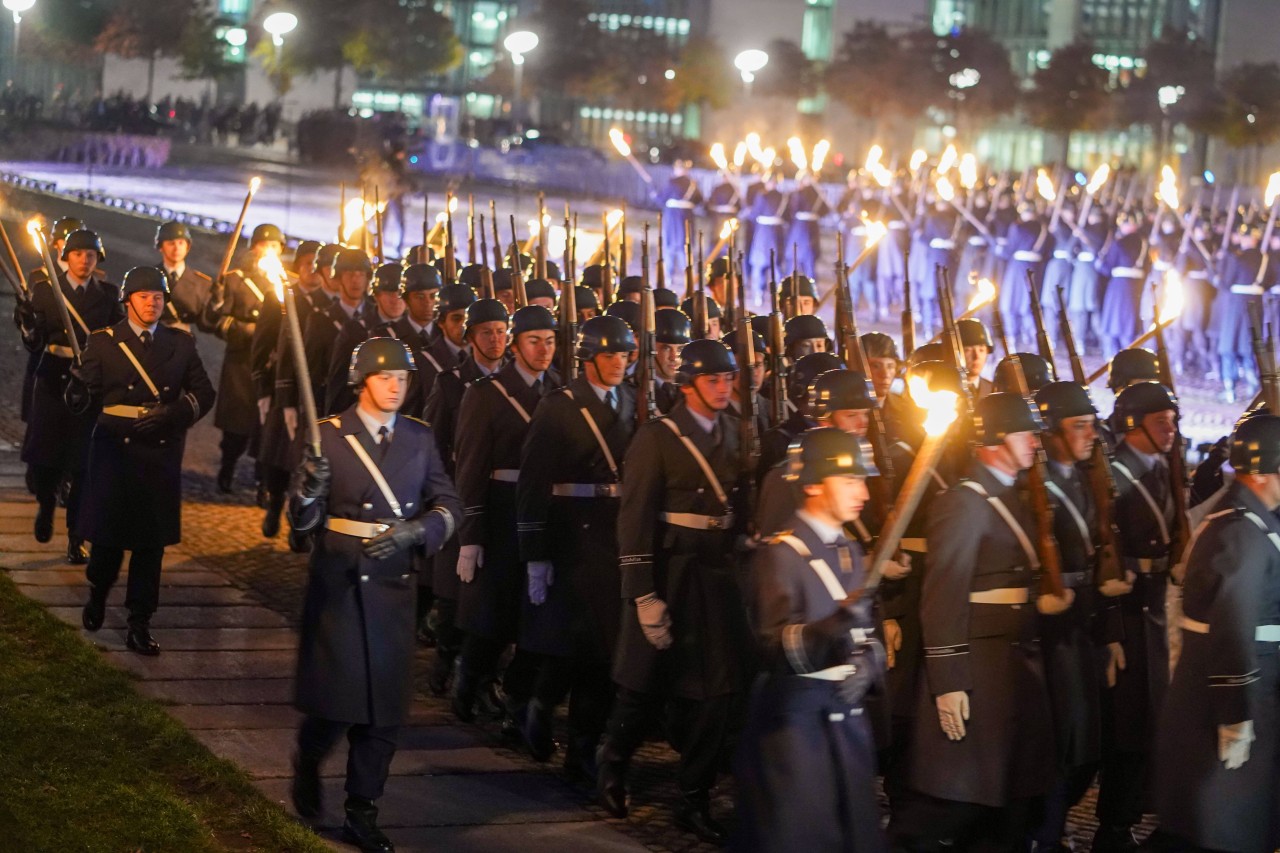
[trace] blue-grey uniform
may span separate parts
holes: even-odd
[[[816,186],[807,182],[791,193],[787,201],[787,215],[790,225],[784,245],[786,264],[780,263],[781,268],[790,270],[793,266],[802,274],[810,278],[816,278],[820,254],[820,238],[819,221],[832,211]]]
[[[767,294],[771,255],[776,257],[777,268],[781,271],[788,268],[785,240],[788,228],[787,213],[788,197],[776,189],[761,191],[750,207],[750,215],[754,225],[747,260],[747,274],[748,284],[756,294]]]
[[[1255,248],[1228,254],[1222,264],[1219,276],[1219,302],[1215,319],[1217,326],[1217,349],[1221,365],[1221,374],[1224,385],[1230,389],[1236,381],[1242,369],[1248,370],[1253,360],[1248,305],[1262,299],[1263,293],[1275,282],[1277,272],[1269,262],[1264,269],[1262,252]]]
[[[1146,275],[1147,241],[1140,233],[1115,236],[1097,262],[1098,273],[1108,278],[1101,301],[1098,329],[1105,357],[1109,359],[1135,339],[1138,332],[1138,311],[1142,288]]]
[[[956,255],[956,239],[958,232],[958,214],[949,209],[935,210],[927,214],[921,226],[920,241],[924,250],[922,254],[925,263],[918,278],[912,278],[917,285],[914,295],[916,299],[914,307],[919,321],[926,335],[941,327],[941,314],[939,308],[939,290],[941,283],[938,277],[938,268],[943,267],[949,271],[953,268]]]
[[[734,186],[726,180],[716,184],[706,198],[704,204],[704,208],[709,218],[709,226],[706,233],[713,239],[719,239],[719,235],[725,223],[730,219],[738,216],[742,203]],[[739,231],[735,243],[741,246],[742,234],[740,222]]]
[[[1099,274],[1096,264],[1098,253],[1106,241],[1107,227],[1100,219],[1081,226],[1081,234],[1077,235],[1072,271],[1065,293],[1068,312],[1074,328],[1078,331],[1078,336],[1083,336],[1089,328],[1089,317],[1099,311]]]
[[[666,250],[667,281],[683,281],[684,257],[683,249],[688,225],[691,241],[697,240],[696,208],[703,203],[702,193],[697,183],[687,175],[673,175],[659,193],[657,200],[663,207],[662,231]]]
[[[1038,219],[1016,221],[1010,226],[1002,252],[1004,267],[999,292],[1000,305],[1006,332],[1014,344],[1034,340],[1035,330],[1026,276],[1030,270],[1041,280],[1046,254],[1052,251],[1053,243],[1046,224]]]
[[[869,230],[863,220],[878,221],[883,217],[882,205],[874,199],[862,197],[851,191],[841,203],[840,208],[844,213],[842,225],[846,228],[845,242],[845,264],[852,265],[866,248]],[[849,282],[854,310],[858,308],[860,303],[865,303],[871,314],[873,320],[878,321],[887,316],[889,303],[888,294],[879,288],[876,273],[878,262],[879,244],[858,267],[849,271]]]
[[[1076,241],[1069,225],[1060,219],[1058,223],[1050,232],[1050,240],[1052,248],[1047,258],[1043,271],[1043,279],[1038,281],[1040,305],[1044,315],[1046,328],[1051,341],[1056,341],[1059,331],[1059,308],[1056,289],[1061,286],[1065,291],[1073,274]]]

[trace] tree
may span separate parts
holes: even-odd
[[[953,114],[957,125],[980,123],[1015,109],[1019,95],[1018,82],[1010,62],[1008,50],[984,30],[966,29],[935,39],[932,66],[938,77],[929,90],[943,94],[933,105]]]
[[[181,44],[180,65],[183,78],[189,80],[214,80],[229,76],[237,66],[226,58],[226,43],[217,36],[219,29],[232,25],[228,19],[217,18],[207,10],[196,10],[183,33]]]
[[[81,63],[98,62],[93,50],[96,39],[103,30],[116,5],[115,0],[43,0],[24,16],[21,34],[21,53],[25,55],[55,57],[62,62]]]
[[[373,7],[371,16],[363,17],[361,24],[343,43],[343,55],[359,73],[370,75],[378,79],[407,81],[445,73],[459,65],[463,57],[463,48],[456,34],[453,21],[425,0],[375,0],[364,5]]]
[[[856,115],[873,123],[872,136],[880,139],[894,119],[916,120],[933,99],[931,90],[936,80],[927,56],[922,50],[924,40],[919,33],[903,38],[892,36],[882,24],[871,22],[859,22],[851,32],[845,34],[841,46],[824,74],[827,93]]]
[[[1061,136],[1060,157],[1048,159],[1064,159],[1069,148],[1070,135],[1077,131],[1099,127],[1104,122],[1109,95],[1109,73],[1093,63],[1094,46],[1087,42],[1076,42],[1056,50],[1051,56],[1047,67],[1037,70],[1033,77],[1033,86],[1024,103],[1030,123],[1041,129]]]
[[[759,94],[796,100],[816,95],[819,89],[820,77],[816,63],[807,56],[798,44],[788,40],[774,39],[764,48],[769,57],[768,64],[755,76],[754,91]]]
[[[1221,79],[1219,86],[1222,97],[1217,112],[1217,120],[1214,134],[1234,148],[1259,147],[1280,141],[1280,66],[1274,63],[1263,64],[1246,62],[1233,67]]]
[[[162,56],[176,57],[182,55],[185,34],[194,17],[193,12],[198,8],[187,0],[124,0],[118,4],[94,42],[95,50],[131,60],[146,59],[148,66],[146,100],[150,101],[153,93],[156,60]]]
[[[1143,52],[1145,67],[1138,72],[1124,90],[1122,98],[1123,123],[1149,126],[1157,140],[1157,161],[1162,161],[1168,131],[1180,123],[1195,127],[1215,100],[1215,74],[1213,53],[1202,41],[1193,38],[1185,31],[1166,29],[1159,39],[1152,41]]]
[[[730,61],[718,44],[710,39],[696,36],[684,44],[674,69],[675,73],[668,109],[677,109],[690,104],[711,109],[723,109],[730,104],[736,81],[730,70]]]
[[[585,0],[545,0],[529,19],[529,28],[540,35],[540,46],[526,59],[525,80],[532,88],[548,93],[580,98],[607,98],[616,92],[616,71],[611,50],[616,45],[616,39],[588,17],[596,6]]]

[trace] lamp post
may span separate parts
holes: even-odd
[[[18,66],[18,52],[20,44],[20,26],[23,13],[27,12],[34,7],[36,0],[3,0],[3,6],[11,12],[14,25],[12,47],[13,63],[11,77],[16,78]]]
[[[264,30],[272,36],[272,42],[277,53],[284,45],[284,36],[296,29],[298,22],[297,16],[287,11],[280,11],[268,15],[263,21],[262,25]]]
[[[765,51],[758,49],[749,49],[741,52],[734,58],[734,65],[740,73],[747,95],[751,94],[751,86],[755,79],[756,74],[768,64],[769,56]]]
[[[539,43],[539,38],[536,33],[521,30],[511,33],[504,39],[503,46],[511,55],[514,71],[514,79],[512,111],[512,116],[517,134],[522,132],[522,105],[521,101],[523,64],[525,55],[535,49]]]

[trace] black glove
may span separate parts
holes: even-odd
[[[328,494],[331,477],[331,469],[329,461],[326,457],[314,454],[308,450],[298,470],[301,478],[299,489],[299,495],[304,498],[313,500],[323,498]]]
[[[19,299],[15,304],[14,313],[14,322],[24,333],[29,332],[35,328],[40,315],[35,309],[32,302],[28,300]]]
[[[375,559],[385,559],[422,543],[425,539],[425,525],[423,519],[414,519],[394,523],[384,532],[364,543],[363,553],[368,557]]]
[[[138,419],[135,425],[136,433],[143,436],[148,436],[171,430],[178,430],[190,425],[194,413],[190,404],[185,399],[170,403],[161,403],[150,409],[146,415]]]
[[[215,311],[221,308],[225,300],[225,284],[220,276],[211,283],[209,291],[207,305]]]
[[[878,680],[884,669],[885,653],[879,641],[872,639],[859,645],[850,663],[853,667],[853,672],[838,684],[837,694],[842,701],[852,708],[860,705],[871,688]]]
[[[72,373],[68,378],[63,395],[63,399],[71,414],[77,416],[85,414],[91,408],[92,398],[90,392],[80,377]]]

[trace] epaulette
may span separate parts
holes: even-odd
[[[428,428],[430,428],[430,424],[418,418],[409,415],[397,414],[397,417],[402,418]]]
[[[792,535],[794,531],[789,529],[787,530],[780,531],[772,536],[768,541],[769,544],[780,544],[783,542],[783,538]]]
[[[324,418],[319,420],[318,423],[328,423],[334,426],[335,429],[341,429],[341,423],[340,416],[334,416]]]

